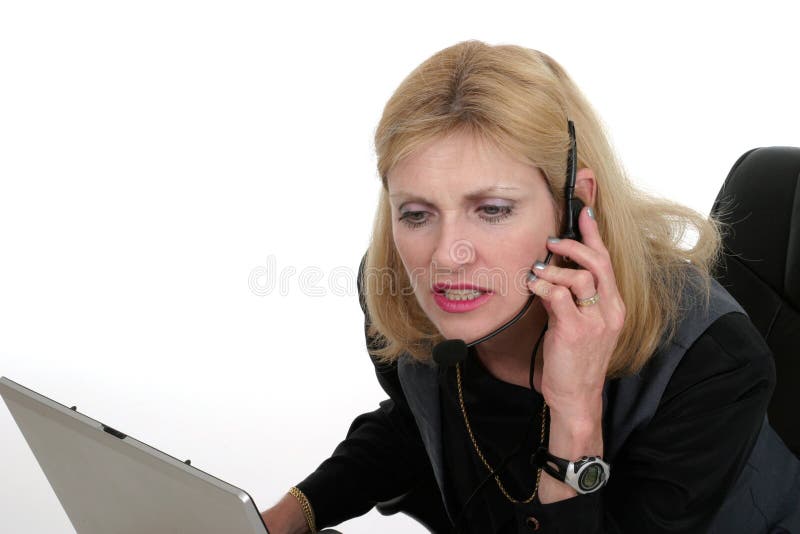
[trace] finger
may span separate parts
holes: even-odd
[[[617,292],[616,280],[608,251],[603,244],[601,250],[593,249],[582,243],[568,239],[554,241],[549,239],[546,246],[555,254],[569,257],[583,268],[590,271],[594,275],[597,291],[603,296],[608,296]]]
[[[576,321],[579,317],[579,313],[573,300],[572,293],[565,287],[553,284],[541,278],[538,278],[531,282],[528,282],[528,286],[532,293],[542,300],[553,326],[560,320],[569,321]]]
[[[541,262],[536,262],[533,271],[534,275],[555,284],[568,288],[574,297],[584,299],[592,297],[596,294],[596,281],[594,275],[588,270],[567,268],[551,265],[547,265]]]
[[[607,261],[608,255],[606,250],[603,254],[592,249],[580,242],[569,239],[557,239],[549,238],[547,242],[547,248],[556,255],[569,257],[574,262],[578,264],[581,268],[589,271],[593,274],[596,281],[596,286],[599,288],[610,275],[613,279],[613,272],[610,268],[610,260]]]
[[[594,250],[601,252],[607,250],[600,234],[599,227],[596,218],[595,207],[586,206],[580,213],[578,222],[581,233],[582,243]]]
[[[548,238],[548,244],[573,247],[572,249],[564,249],[563,254],[560,247],[558,253],[554,247],[553,252],[559,255],[566,256],[585,268],[589,268],[589,265],[582,262],[589,262],[593,256],[588,251],[596,252],[595,256],[600,256],[609,253],[600,235],[598,226],[596,220],[588,214],[594,208],[587,207],[581,210],[579,217],[579,225],[581,232],[581,241],[566,239]],[[579,243],[589,250],[584,250],[580,247],[575,247],[571,243]]]

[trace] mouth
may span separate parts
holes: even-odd
[[[450,301],[458,302],[461,301],[471,301],[477,299],[486,294],[491,292],[483,288],[478,287],[471,284],[457,284],[439,283],[433,286],[434,293],[443,297]]]
[[[433,286],[434,300],[446,311],[467,311],[481,304],[492,294],[489,290],[468,284],[451,284],[442,283]]]

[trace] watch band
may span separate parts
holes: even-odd
[[[539,447],[532,458],[532,463],[536,466],[541,468],[551,476],[556,479],[563,482],[566,477],[569,461],[552,455],[545,447]]]
[[[531,458],[532,464],[539,467],[555,479],[565,483],[574,489],[580,494],[584,494],[596,492],[604,486],[610,477],[610,465],[599,456],[584,456],[574,462],[554,456],[544,447],[540,447]]]

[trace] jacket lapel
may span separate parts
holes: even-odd
[[[416,421],[424,445],[432,466],[435,478],[442,494],[445,495],[444,484],[444,466],[442,444],[442,434],[440,396],[438,378],[438,366],[432,362],[430,364],[417,361],[405,353],[398,361],[398,377],[407,401]],[[446,510],[452,521],[452,517],[445,501]]]

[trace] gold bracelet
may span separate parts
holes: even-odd
[[[309,501],[303,492],[296,487],[289,488],[289,493],[298,500],[310,530],[311,534],[317,534],[317,532],[314,513]]]

